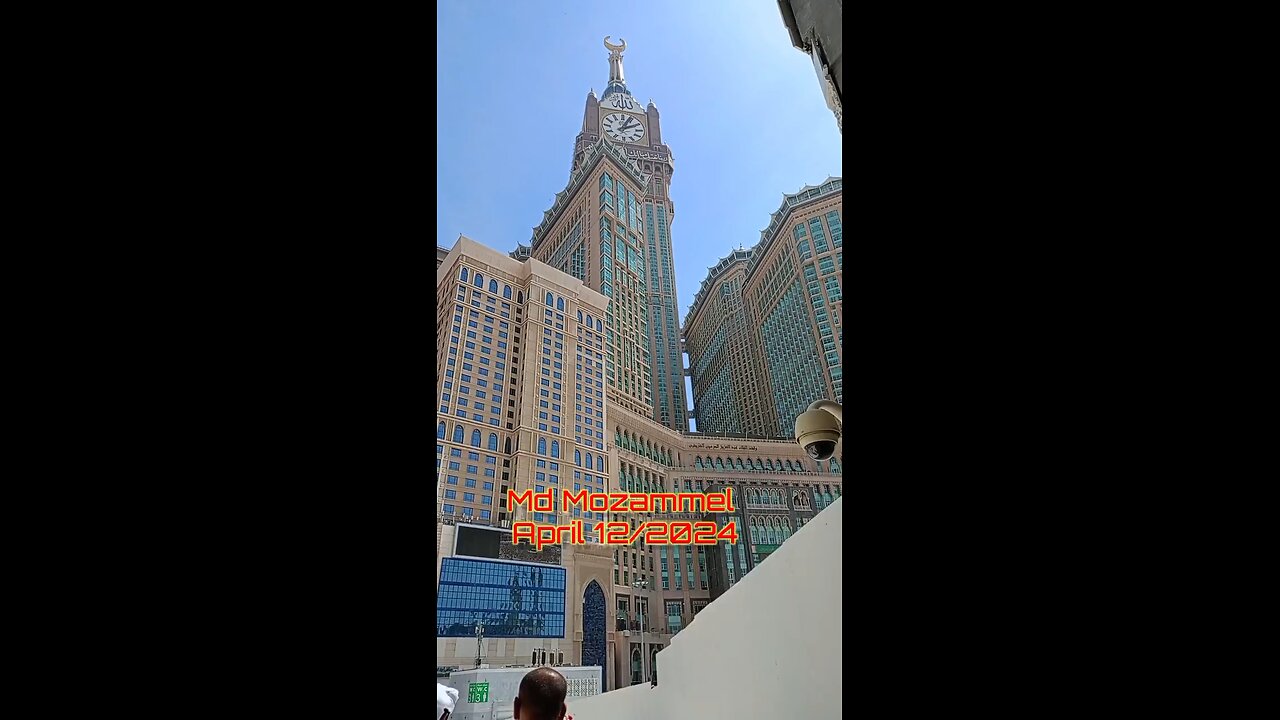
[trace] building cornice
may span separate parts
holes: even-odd
[[[702,282],[686,314],[685,321],[685,328],[688,328],[692,320],[701,308],[702,299],[715,280],[724,275],[731,269],[740,263],[749,261],[753,252],[753,250],[734,250],[727,256],[723,258],[713,267],[708,269],[708,275]]]
[[[806,185],[794,194],[784,194],[783,201],[778,210],[771,214],[770,224],[761,232],[760,240],[753,248],[753,254],[746,273],[751,274],[759,260],[765,256],[769,247],[776,238],[786,219],[797,209],[829,198],[842,193],[842,177],[830,176],[818,186]]]
[[[710,268],[685,316],[684,331],[687,332],[690,320],[696,316],[705,292],[717,278],[729,270],[742,258],[748,263],[746,271],[748,278],[752,273],[759,259],[764,256],[781,227],[794,210],[816,202],[820,202],[842,192],[842,177],[830,176],[818,186],[806,185],[793,194],[784,194],[782,203],[777,211],[771,214],[771,219],[767,228],[762,230],[759,242],[750,249],[734,251],[724,258],[714,267]]]

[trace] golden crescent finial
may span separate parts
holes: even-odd
[[[626,44],[625,39],[621,38],[620,37],[621,45],[614,45],[609,42],[611,36],[605,36],[604,41],[604,46],[612,52],[624,52],[626,49]]]

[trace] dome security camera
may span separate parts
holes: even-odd
[[[813,409],[800,414],[795,421],[795,435],[798,442],[813,459],[820,461],[829,459],[834,453],[841,434],[841,424],[833,415],[823,410]]]

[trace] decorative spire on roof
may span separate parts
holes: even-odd
[[[615,82],[625,84],[625,80],[623,72],[622,54],[626,49],[625,39],[620,38],[621,45],[614,45],[609,42],[610,36],[604,37],[604,45],[610,52],[609,60],[610,68],[610,76],[609,80],[611,84]]]

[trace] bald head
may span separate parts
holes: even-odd
[[[553,669],[544,667],[535,669],[524,676],[519,687],[519,694],[515,702],[514,714],[515,720],[562,720],[566,711],[564,702],[567,692],[567,683],[563,675]]]

